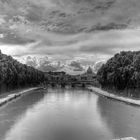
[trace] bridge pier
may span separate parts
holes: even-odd
[[[85,88],[86,86],[86,84],[84,83],[82,83],[82,87]]]
[[[73,84],[72,82],[71,87],[74,88],[75,86],[74,82]]]
[[[57,85],[55,83],[51,83],[51,86],[54,87]]]
[[[65,83],[61,83],[61,87],[64,88],[66,87],[66,84]]]

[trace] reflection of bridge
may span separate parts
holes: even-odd
[[[51,81],[46,84],[47,85],[54,87],[56,86],[67,87],[65,86],[78,87],[85,87],[89,85],[93,85],[94,83],[94,81],[88,80],[90,81],[86,80],[82,80],[80,81]]]

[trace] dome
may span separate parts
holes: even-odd
[[[89,66],[89,68],[87,70],[87,74],[92,74],[93,72],[92,68]]]

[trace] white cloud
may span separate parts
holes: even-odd
[[[48,55],[53,58],[53,61],[58,60],[56,61],[75,60],[79,60],[80,62],[87,63],[92,63],[92,64],[97,61],[101,61],[110,57],[116,53],[121,51],[124,50],[139,50],[140,42],[140,30],[130,30],[126,29],[128,30],[115,30],[98,32],[92,33],[72,35],[66,35],[50,34],[44,35],[41,39],[41,36],[37,38],[37,37],[34,36],[36,41],[35,43],[31,43],[26,45],[11,45],[1,44],[0,47],[3,53],[9,54],[15,56],[25,56],[29,55],[34,56],[32,55],[40,56],[44,56]]]

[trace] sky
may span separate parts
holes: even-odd
[[[140,42],[140,28],[139,30],[140,17],[139,13],[140,3],[138,0],[122,0],[124,1],[116,0],[89,0],[87,1],[83,0],[79,1],[73,0],[72,1],[68,0],[64,1],[65,0],[51,0],[41,0],[40,2],[36,0],[25,0],[24,2],[19,0],[7,0],[8,2],[0,0],[0,8],[3,10],[0,10],[0,48],[3,53],[10,55],[19,60],[29,56],[42,57],[47,57],[54,61],[59,61],[63,62],[70,61],[79,61],[83,65],[91,65],[98,62],[106,60],[113,56],[115,53],[119,53],[121,51],[132,51],[139,50]],[[100,27],[109,27],[108,30],[97,29]]]
[[[30,43],[30,38],[26,43],[16,44],[11,44],[1,43],[0,45],[0,49],[1,49],[3,53],[16,57],[29,56],[27,55],[33,56],[31,55],[38,56],[45,56],[47,55],[52,56],[57,59],[63,60],[67,59],[71,59],[75,58],[80,59],[86,58],[84,59],[89,59],[89,61],[96,61],[106,59],[121,51],[126,51],[133,50],[131,51],[139,50],[140,42],[140,31],[139,29],[135,30],[129,29],[125,29],[127,30],[120,30],[102,31],[94,33],[82,33],[71,35],[65,35],[53,34],[51,33],[46,36],[42,37],[38,37],[38,36],[34,34],[34,41]],[[18,41],[17,38],[16,41]]]

